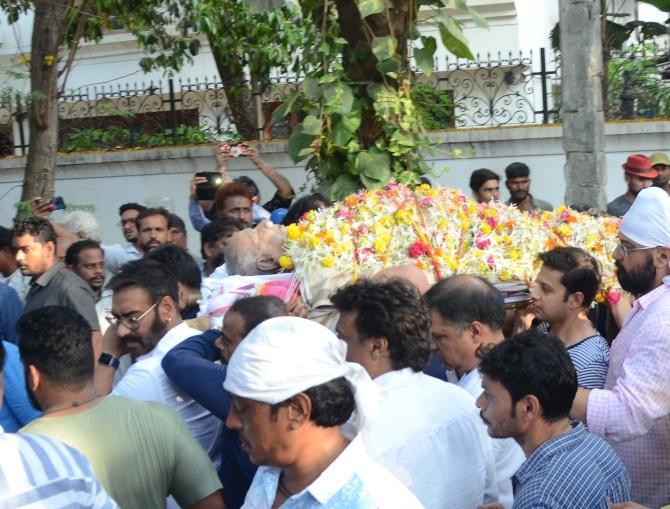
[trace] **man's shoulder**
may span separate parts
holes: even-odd
[[[546,201],[537,198],[533,198],[534,207],[535,209],[539,209],[545,211],[553,211],[554,209],[553,205]]]
[[[626,197],[624,193],[607,204],[607,213],[614,216],[619,217],[625,214],[629,208],[630,208],[631,204]]]

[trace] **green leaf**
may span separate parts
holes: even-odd
[[[351,88],[346,83],[339,81],[331,83],[324,87],[323,94],[326,100],[326,106],[333,112],[343,114],[343,115],[349,113],[352,109],[354,98]]]
[[[392,176],[390,168],[390,158],[388,154],[371,148],[369,151],[359,153],[356,159],[356,163],[359,168],[361,180],[367,189],[377,189],[383,187],[391,180]]]
[[[480,15],[477,11],[466,5],[466,9],[472,19],[477,26],[481,28],[485,28],[488,27],[488,23],[485,18]]]
[[[364,18],[370,15],[380,13],[385,11],[387,7],[387,3],[386,0],[358,0],[358,6],[360,13],[361,17]]]
[[[350,140],[353,135],[361,125],[361,115],[360,111],[354,111],[349,114],[344,116],[334,115],[334,119],[331,136],[332,143],[336,146],[343,146]]]
[[[295,128],[288,141],[287,151],[289,155],[296,163],[306,158],[306,155],[303,150],[310,147],[316,136],[310,135],[304,133],[302,123]]]
[[[397,46],[397,41],[395,37],[391,36],[385,36],[383,37],[374,37],[372,43],[372,51],[373,53],[379,61],[382,61],[392,57],[395,54]]]
[[[401,59],[396,55],[392,58],[381,61],[377,63],[376,67],[380,72],[384,74],[392,77],[396,79],[401,70]]]
[[[450,53],[458,57],[473,60],[474,57],[470,50],[466,39],[458,23],[450,15],[441,15],[440,18],[439,30],[442,42]]]
[[[335,181],[330,189],[330,195],[331,199],[335,200],[339,200],[349,195],[357,192],[361,186],[353,179],[347,175],[340,175]]]
[[[320,119],[313,115],[308,115],[304,120],[302,124],[302,131],[304,134],[318,136],[321,131],[322,123]]]
[[[293,91],[286,99],[278,108],[273,111],[271,119],[271,125],[274,125],[278,122],[290,112],[297,98],[297,94]]]
[[[434,36],[421,37],[423,48],[414,48],[414,58],[420,70],[428,76],[432,74],[434,63],[434,57],[437,47]]]

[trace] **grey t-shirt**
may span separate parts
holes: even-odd
[[[552,211],[554,210],[553,206],[549,203],[543,200],[534,197],[530,194],[531,202],[530,210],[535,210]],[[515,204],[511,199],[505,202],[506,205],[513,205]]]
[[[609,203],[607,205],[607,213],[613,216],[617,217],[621,217],[625,215],[630,208],[632,204],[626,197],[625,195],[621,195]]]
[[[67,269],[62,262],[58,262],[46,272],[32,281],[30,290],[27,295],[24,310],[24,314],[43,307],[53,305],[68,307],[78,312],[88,323],[92,330],[99,331],[100,328],[95,307],[95,298],[92,290],[87,283],[73,272]]]

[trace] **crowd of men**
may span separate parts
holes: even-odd
[[[613,254],[624,295],[616,302],[593,306],[602,276],[596,258],[576,247],[560,247],[538,254],[539,272],[523,305],[512,303],[489,281],[473,275],[454,275],[433,284],[414,266],[390,267],[371,277],[347,283],[328,296],[328,321],[298,296],[287,302],[273,296],[239,297],[225,313],[221,327],[214,328],[198,306],[203,278],[276,274],[280,269],[284,228],[273,223],[293,224],[308,210],[330,205],[322,195],[309,195],[294,202],[291,185],[252,151],[250,157],[278,190],[262,207],[257,186],[248,177],[224,183],[209,202],[198,201],[196,191],[203,178],[194,175],[189,198],[190,223],[201,233],[200,263],[187,250],[185,222],[167,210],[128,203],[118,208],[125,244],[101,244],[89,217],[81,216],[65,225],[52,221],[48,201],[33,199],[33,217],[17,220],[11,229],[0,228],[0,330],[0,508],[137,508],[251,509],[374,508],[411,509],[652,508],[670,504],[670,342],[670,200],[667,177],[670,163],[664,154],[629,156],[623,167],[629,191],[614,203],[613,211],[623,211],[618,245]],[[510,202],[524,211],[552,208],[530,193],[530,168],[519,161],[505,168]],[[487,168],[474,171],[470,183],[476,200],[500,200],[499,176]]]

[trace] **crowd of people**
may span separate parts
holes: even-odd
[[[243,296],[233,301],[217,328],[200,306],[206,278],[254,277],[279,273],[285,229],[309,211],[331,205],[318,193],[297,199],[288,181],[251,150],[247,154],[278,191],[262,206],[257,184],[247,177],[228,179],[223,156],[217,161],[224,181],[212,200],[199,200],[196,192],[205,177],[194,175],[189,195],[189,221],[201,235],[199,260],[189,253],[185,221],[166,210],[127,202],[118,209],[125,244],[104,244],[94,220],[81,213],[60,224],[52,219],[49,201],[34,198],[32,217],[16,220],[12,228],[0,228],[0,465],[0,508],[80,508],[307,509],[317,508],[404,509],[658,508],[670,504],[670,383],[665,373],[670,360],[670,162],[665,154],[631,155],[622,166],[628,191],[608,205],[608,213],[622,216],[618,245],[613,255],[623,293],[617,301],[594,305],[603,275],[594,256],[575,246],[563,246],[538,254],[538,274],[522,304],[509,302],[492,282],[474,275],[455,274],[432,284],[416,266],[397,266],[342,285],[328,297],[327,321],[298,293],[284,300],[270,295]],[[504,169],[510,204],[528,212],[553,208],[530,193],[530,168],[519,161]],[[470,187],[477,202],[500,201],[500,176],[487,168],[471,174]]]

